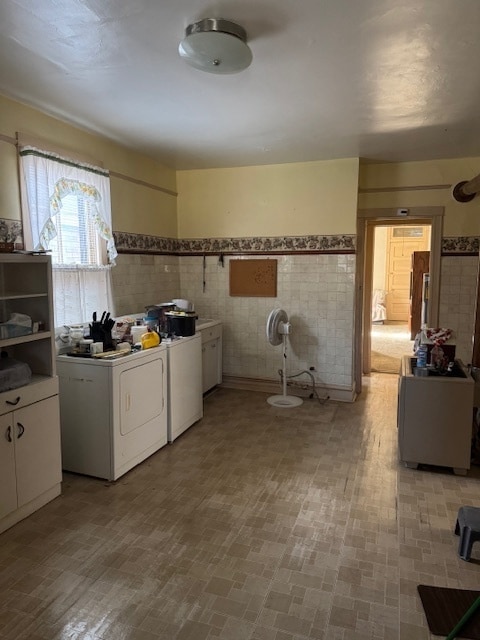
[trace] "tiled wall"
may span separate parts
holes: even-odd
[[[441,278],[439,320],[441,326],[453,329],[456,335],[456,355],[466,364],[471,363],[472,347],[472,338],[474,331],[474,327],[477,281],[479,262],[478,256],[443,256],[441,263]]]
[[[273,308],[282,307],[289,315],[293,328],[289,341],[288,366],[289,375],[315,367],[314,375],[319,386],[351,389],[353,385],[353,332],[355,264],[354,243],[350,237],[311,237],[306,245],[304,238],[282,238],[277,249],[289,252],[285,255],[272,255],[272,241],[267,238],[244,239],[240,248],[239,239],[224,239],[221,246],[213,246],[201,240],[196,241],[138,237],[125,234],[116,238],[122,249],[144,253],[121,253],[112,272],[116,315],[143,312],[145,305],[163,302],[179,297],[191,299],[199,316],[221,319],[223,326],[223,363],[225,376],[279,381],[278,370],[282,365],[281,346],[273,347],[266,341],[265,328],[268,315]],[[454,255],[443,255],[441,262],[440,325],[455,330],[458,357],[468,364],[471,358],[478,266],[478,242],[474,245],[471,238],[452,238],[443,240],[443,251]],[[270,258],[278,261],[277,298],[256,298],[230,297],[229,289],[229,255],[220,261],[217,252],[239,250],[247,252],[244,257]],[[149,255],[149,251],[168,253],[173,255]],[[300,253],[306,250],[326,251],[326,253]],[[206,252],[206,257],[187,253]],[[265,249],[265,253],[247,254]],[[309,380],[304,374],[298,380]]]
[[[256,258],[277,259],[277,298],[231,297],[229,293],[229,256],[225,257],[223,267],[217,256],[206,256],[205,283],[203,287],[203,257],[180,257],[180,277],[182,296],[193,301],[200,316],[220,318],[224,325],[224,375],[265,379],[278,379],[278,369],[282,367],[282,346],[271,346],[266,339],[266,322],[271,309],[279,307],[285,309],[289,316],[292,326],[288,355],[288,370],[290,374],[314,367],[317,383],[351,388],[352,382],[352,350],[355,255],[292,255],[274,256],[260,255]]]
[[[182,240],[115,233],[117,246],[121,250],[139,251],[136,253],[120,253],[112,273],[115,316],[143,312],[146,305],[160,303],[179,297],[192,299],[200,316],[219,318],[224,324],[224,375],[270,379],[278,379],[277,371],[281,366],[281,347],[272,347],[265,339],[265,324],[270,310],[275,307],[284,308],[289,314],[293,327],[290,343],[288,366],[290,374],[315,366],[315,377],[319,384],[351,388],[352,380],[355,255],[355,238],[351,236],[310,236],[306,237]],[[477,288],[479,239],[475,237],[443,238],[441,268],[439,323],[456,331],[457,356],[468,364],[471,358]],[[232,251],[265,251],[255,257],[268,257],[278,260],[278,298],[233,298],[229,296],[229,256],[225,257],[223,267],[217,256],[207,252]],[[0,218],[0,233],[2,241],[14,241],[17,248],[23,247],[21,223]],[[204,275],[202,256],[181,255],[181,253],[206,252]],[[288,255],[272,255],[267,252],[274,251],[293,252]],[[301,251],[323,251],[328,253],[305,254]]]
[[[155,304],[168,301],[179,296],[180,291],[179,260],[178,256],[161,255],[129,254],[120,254],[117,258],[117,264],[112,270],[112,285],[115,308],[114,314],[118,316],[143,312],[146,305]]]
[[[204,273],[202,256],[152,256],[123,254],[118,257],[117,266],[112,273],[117,316],[142,311],[146,304],[168,301],[175,296],[192,300],[199,316],[220,319],[223,323],[223,363],[225,375],[242,377],[279,380],[278,369],[282,367],[281,346],[273,347],[267,342],[265,328],[269,312],[276,307],[284,308],[289,315],[293,328],[288,350],[288,369],[290,374],[314,367],[317,384],[352,388],[352,349],[355,255],[293,255],[273,256],[259,255],[255,257],[269,257],[278,261],[277,298],[255,298],[229,297],[229,256],[224,257],[223,267],[217,256],[206,256]]]

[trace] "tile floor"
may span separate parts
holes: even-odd
[[[447,469],[411,470],[398,466],[396,448],[396,376],[375,374],[366,379],[363,395],[353,404],[319,403],[312,399],[296,409],[275,409],[266,403],[264,394],[221,389],[206,399],[205,419],[114,484],[66,473],[62,496],[0,536],[0,639],[5,640],[377,640],[426,640],[430,637],[415,586],[419,584],[479,589],[480,579],[480,544],[474,545],[471,563],[459,560],[453,526],[460,505],[480,505],[480,474],[477,467],[466,477],[455,477]]]
[[[408,329],[408,324],[394,321],[386,321],[382,324],[377,324],[373,323],[371,327],[371,370],[375,372],[398,374],[401,364],[401,357],[406,354],[413,354],[414,341],[410,339],[410,332]]]

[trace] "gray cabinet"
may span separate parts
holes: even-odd
[[[474,381],[460,360],[456,361],[458,377],[434,376],[415,376],[412,364],[416,359],[404,355],[399,382],[398,409],[398,433],[399,457],[408,467],[417,468],[418,464],[427,464],[454,468],[455,473],[464,475],[470,467],[474,385]]]

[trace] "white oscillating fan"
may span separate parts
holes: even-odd
[[[282,395],[278,395],[270,396],[267,400],[268,403],[276,407],[285,408],[289,408],[301,405],[303,402],[302,398],[287,395],[287,377],[286,373],[287,351],[287,338],[291,329],[287,314],[283,309],[278,308],[271,311],[267,320],[266,329],[267,340],[275,347],[283,343],[283,373],[282,377],[283,389]]]

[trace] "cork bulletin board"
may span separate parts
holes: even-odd
[[[276,297],[277,293],[277,259],[234,259],[229,261],[230,267],[230,296],[257,297]]]

